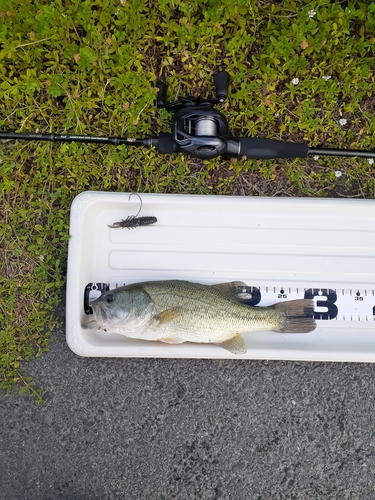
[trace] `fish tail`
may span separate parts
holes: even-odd
[[[316,323],[314,317],[314,301],[311,299],[299,299],[278,303],[272,306],[281,316],[281,326],[273,331],[284,333],[306,333],[312,331],[316,328]]]

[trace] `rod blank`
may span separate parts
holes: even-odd
[[[317,155],[334,156],[357,157],[375,158],[375,150],[371,151],[372,150],[349,150],[337,149],[313,148],[309,148],[308,153],[310,155]]]
[[[375,150],[364,150],[317,148],[309,148],[306,143],[295,143],[270,139],[250,138],[226,138],[227,151],[223,153],[230,157],[239,157],[244,156],[255,159],[300,158],[314,155],[330,156],[353,157],[375,158]],[[0,139],[41,141],[60,142],[64,142],[68,143],[72,142],[106,144],[117,146],[122,145],[147,148],[156,147],[159,153],[164,154],[171,154],[175,152],[184,152],[184,148],[175,143],[172,134],[162,133],[157,137],[149,137],[144,139],[134,138],[95,136],[72,135],[37,133],[21,133],[0,131]],[[211,135],[206,130],[204,135]]]

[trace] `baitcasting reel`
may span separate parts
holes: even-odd
[[[282,158],[304,158],[309,155],[356,156],[371,158],[375,157],[375,151],[330,149],[322,148],[309,148],[306,143],[295,143],[269,139],[241,137],[237,138],[229,136],[227,121],[223,114],[216,110],[213,106],[223,103],[228,96],[228,90],[230,78],[228,72],[222,71],[214,75],[215,98],[211,99],[188,97],[179,97],[177,101],[167,104],[166,99],[167,88],[166,83],[157,82],[158,93],[156,103],[157,108],[164,108],[174,113],[172,129],[172,133],[161,133],[156,137],[150,137],[145,139],[117,137],[44,134],[0,132],[0,139],[27,140],[37,140],[57,142],[76,142],[121,145],[150,148],[155,147],[160,154],[185,153],[195,158],[209,159],[221,156],[228,158],[273,159]]]
[[[223,114],[214,109],[214,105],[223,103],[228,96],[229,76],[225,71],[217,73],[214,77],[214,82],[216,99],[209,99],[189,97],[179,97],[177,101],[167,104],[166,101],[167,85],[161,82],[157,83],[158,92],[157,101],[157,108],[164,108],[168,111],[174,112],[172,135],[164,138],[167,151],[159,151],[168,153],[178,151],[184,152],[196,158],[207,159],[213,158],[227,153],[228,124],[226,119]]]

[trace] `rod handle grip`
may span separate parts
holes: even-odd
[[[290,158],[304,158],[308,156],[309,149],[307,143],[294,143],[270,139],[252,138],[240,138],[239,141],[238,157],[246,156],[247,158],[254,159],[267,159]]]

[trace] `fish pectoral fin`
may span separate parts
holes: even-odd
[[[158,339],[162,342],[170,344],[179,344],[184,343],[184,340],[183,340],[179,338],[168,337],[165,337]]]
[[[238,355],[241,354],[245,354],[247,351],[243,337],[239,334],[237,334],[232,337],[224,341],[225,342],[217,343],[216,345],[220,346],[234,354]]]
[[[170,309],[165,310],[160,313],[156,316],[155,315],[155,319],[159,321],[158,326],[162,326],[161,325],[170,321],[174,319],[182,314],[182,308],[181,306],[177,306]]]

